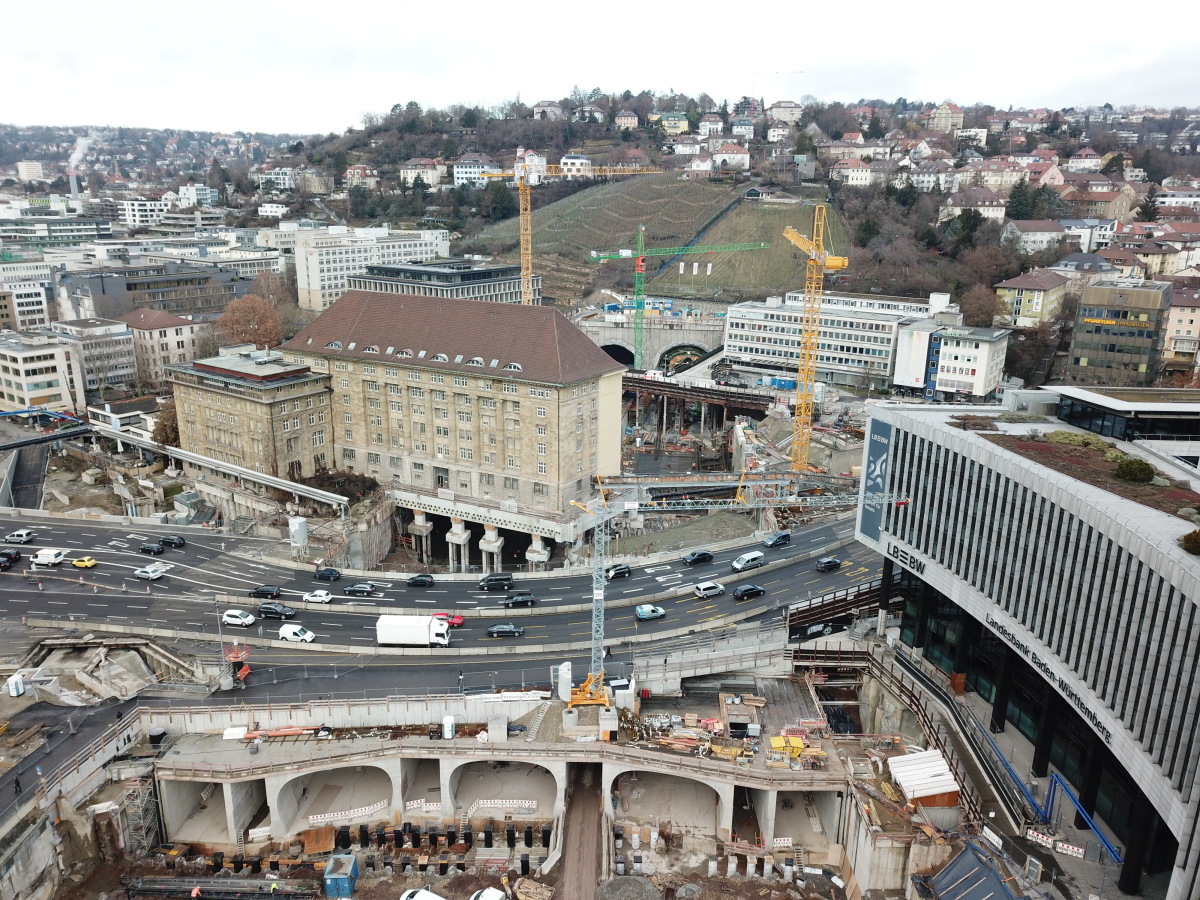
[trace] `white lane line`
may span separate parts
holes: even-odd
[[[18,598],[9,598],[10,603],[11,602],[28,603],[29,601],[28,599]]]
[[[633,588],[622,591],[622,593],[626,594],[633,593],[637,593],[641,592],[641,588]]]
[[[325,627],[344,627],[344,623],[338,623],[322,622],[318,623]]]
[[[432,600],[416,599],[415,602],[418,603],[434,604],[438,601]]]
[[[55,605],[67,605],[69,604],[65,601],[47,601],[47,603]]]
[[[88,603],[87,606],[92,607],[107,608],[108,604],[106,603]]]

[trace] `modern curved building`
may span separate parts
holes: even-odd
[[[1072,785],[1083,806],[1123,849],[1119,888],[1136,892],[1142,873],[1170,873],[1168,898],[1200,897],[1200,845],[1197,822],[1200,755],[1200,656],[1200,560],[1181,549],[1179,539],[1196,526],[1173,511],[1192,504],[1188,492],[1172,485],[1155,506],[1123,498],[1090,475],[1071,476],[1047,464],[1046,444],[1030,441],[1030,431],[1080,430],[1048,416],[1046,425],[1005,424],[992,408],[879,406],[873,413],[868,432],[863,491],[908,497],[908,502],[868,503],[860,508],[856,537],[885,555],[884,585],[896,574],[905,605],[900,640],[991,704],[993,732],[1015,728],[1033,744],[1033,776],[1044,777],[1051,767]],[[1149,400],[1170,415],[1172,393],[1139,391],[1140,397],[1118,397],[1121,391],[1098,389],[1087,397],[1102,413],[1083,422],[1072,413],[1080,398],[1038,392],[1050,400],[1044,409],[1103,433],[1103,407]],[[1138,449],[1171,478],[1199,483],[1197,472],[1148,446]],[[1174,411],[1200,433],[1200,406],[1179,402]],[[1080,467],[1100,468],[1082,457]]]

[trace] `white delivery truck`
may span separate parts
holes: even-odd
[[[377,642],[380,646],[393,645],[398,646],[449,647],[449,624],[444,620],[431,616],[381,615],[376,622]]]
[[[65,556],[64,551],[57,549],[41,549],[36,552],[31,559],[32,565],[39,567],[59,566],[63,561]]]

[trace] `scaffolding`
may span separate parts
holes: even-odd
[[[154,792],[153,780],[148,777],[135,777],[126,780],[123,785],[125,791],[124,800],[125,815],[128,827],[129,852],[138,857],[147,858],[160,843],[159,818],[156,798]]]

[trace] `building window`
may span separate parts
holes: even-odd
[[[503,486],[505,490],[510,490],[514,491],[518,490],[519,480],[513,477],[505,477],[503,481]]]
[[[343,448],[343,459],[349,461],[354,460],[356,455],[356,450],[349,448]]]
[[[535,496],[549,496],[549,485],[545,483],[535,482],[533,486],[533,492]],[[544,475],[544,472],[540,473]]]
[[[547,472],[547,464],[543,461],[538,461],[537,468],[538,474],[545,475]]]
[[[537,417],[546,417],[546,408],[540,406],[536,408],[536,413]]]

